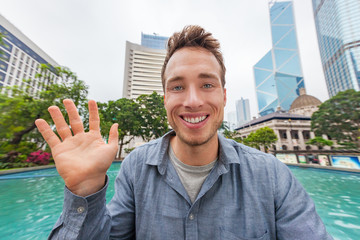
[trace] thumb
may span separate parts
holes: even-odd
[[[112,125],[110,129],[109,135],[109,139],[108,143],[111,145],[117,146],[118,144],[118,124],[116,123]]]

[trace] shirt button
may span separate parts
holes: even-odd
[[[194,215],[192,214],[190,214],[189,217],[190,220],[193,220],[194,219]]]
[[[83,213],[85,209],[84,207],[78,207],[77,210],[78,213]]]

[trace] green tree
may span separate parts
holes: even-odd
[[[247,137],[243,139],[243,143],[246,145],[260,150],[260,147],[256,139],[255,132],[251,132]]]
[[[231,131],[227,129],[226,129],[221,133],[225,136],[223,137],[234,140],[237,142],[242,143],[242,138],[239,136],[238,135],[239,133],[234,130],[235,131]]]
[[[119,123],[119,136],[120,158],[123,146],[129,143],[136,137],[142,137],[142,125],[141,108],[138,103],[131,99],[122,98],[115,101],[109,101],[106,103],[98,103],[100,118],[101,133],[103,137],[108,138],[110,128],[113,123]]]
[[[275,143],[278,139],[277,136],[273,130],[274,129],[272,129],[268,127],[264,127],[259,129],[255,132],[250,133],[248,137],[247,138],[243,140],[245,144],[259,149],[262,145],[267,153],[268,148],[270,148],[271,144]]]
[[[360,135],[359,128],[360,130],[360,92],[351,89],[339,93],[319,106],[319,110],[314,113],[311,118],[311,127],[316,136],[327,135],[336,140],[338,144],[342,145],[346,148],[360,148],[360,141],[358,138]]]
[[[334,145],[333,144],[333,141],[324,139],[325,138],[320,137],[317,137],[313,138],[306,142],[306,144],[313,145],[315,145],[319,147],[330,146]]]
[[[166,111],[164,105],[164,100],[162,96],[155,92],[151,93],[153,94],[147,95],[143,95],[139,96],[136,100],[139,104],[142,121],[142,138],[146,141],[156,138],[160,137],[166,133],[169,129],[168,127]]]
[[[9,139],[2,142],[1,152],[8,151],[17,151],[19,144],[23,142],[35,141],[40,144],[46,144],[38,132],[35,125],[35,119],[42,118],[49,121],[51,116],[48,113],[47,108],[52,105],[57,105],[65,112],[61,101],[66,98],[72,99],[80,110],[86,101],[87,93],[87,87],[83,81],[77,79],[76,75],[66,68],[60,67],[55,68],[45,65],[41,65],[41,73],[36,75],[36,79],[24,80],[23,87],[16,86],[7,88],[4,94],[0,94],[0,110],[2,114],[0,116],[0,139]],[[34,81],[39,82],[39,78],[44,82],[43,89],[36,97],[30,92],[30,85]],[[48,73],[50,68],[62,79],[59,83],[55,83]],[[6,161],[7,157],[3,159]]]

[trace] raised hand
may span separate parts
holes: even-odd
[[[89,132],[84,132],[84,127],[74,103],[67,98],[63,102],[69,117],[71,131],[59,108],[55,106],[51,106],[48,110],[56,126],[57,131],[61,138],[61,141],[45,120],[41,119],[36,120],[35,124],[46,141],[50,146],[57,170],[60,175],[64,180],[67,187],[75,194],[81,196],[87,196],[98,191],[104,186],[106,173],[114,158],[118,148],[118,124],[113,124],[110,130],[108,145],[103,140],[100,133],[100,121],[96,102],[92,100],[89,101]]]

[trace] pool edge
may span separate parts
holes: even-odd
[[[55,168],[55,165],[44,165],[46,166],[41,166],[29,167],[13,169],[6,170],[0,171],[0,175],[4,175],[8,174],[19,173],[30,171],[46,169],[53,168]]]
[[[308,168],[323,169],[335,171],[349,172],[356,173],[360,173],[360,169],[358,169],[343,168],[328,166],[324,166],[312,164],[300,164],[290,163],[286,163],[286,165],[290,166],[294,166]]]

